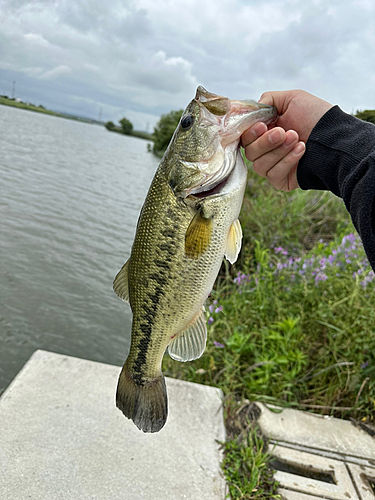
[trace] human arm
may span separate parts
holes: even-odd
[[[278,107],[280,115],[278,124],[283,132],[280,143],[271,144],[268,136],[276,129],[266,130],[263,126],[263,132],[258,139],[252,139],[254,135],[251,130],[244,133],[242,139],[247,156],[254,159],[254,170],[261,175],[268,178],[275,188],[289,190],[299,186],[303,189],[314,189],[329,190],[343,199],[355,226],[361,237],[371,265],[375,270],[375,126],[345,113],[337,106],[333,106],[303,92],[311,97],[319,111],[313,111],[310,118],[307,106],[303,107],[303,101],[297,99],[294,111],[295,117],[293,122],[290,107]],[[299,140],[306,141],[306,151],[296,158],[293,150],[298,142],[288,148],[283,145],[288,134],[291,134],[291,126],[297,135]],[[270,103],[269,97],[264,101],[269,92],[262,96],[262,102]],[[300,91],[289,91],[297,98]],[[302,127],[298,119],[306,122]],[[273,103],[281,104],[274,98]],[[304,108],[306,113],[300,113]],[[245,143],[250,139],[251,143]],[[281,93],[270,93],[276,95]]]

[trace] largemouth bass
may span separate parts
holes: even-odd
[[[155,174],[140,214],[130,257],[114,280],[114,290],[120,298],[130,303],[133,314],[130,352],[119,377],[116,399],[117,407],[144,432],[157,432],[165,425],[168,411],[167,395],[164,377],[161,370],[162,358],[167,348],[171,357],[180,361],[189,361],[200,357],[205,349],[207,335],[204,303],[211,291],[224,256],[232,263],[236,261],[241,247],[242,231],[238,218],[246,186],[247,172],[239,148],[239,137],[248,127],[259,121],[270,123],[276,119],[276,108],[251,101],[235,101],[209,92],[199,86],[195,97],[188,105]]]

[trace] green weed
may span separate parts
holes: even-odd
[[[231,498],[240,500],[255,499],[260,500],[281,499],[281,496],[276,494],[277,484],[272,477],[272,471],[269,465],[270,455],[266,448],[266,444],[256,428],[252,428],[251,423],[249,423],[249,429],[245,433],[223,443],[224,458],[222,464],[222,468],[228,485]]]

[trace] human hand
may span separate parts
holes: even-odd
[[[266,177],[276,189],[290,191],[298,187],[297,172],[298,163],[305,151],[305,144],[312,130],[321,117],[331,108],[332,104],[301,90],[266,92],[261,97],[260,102],[275,106],[279,114],[277,126],[269,129],[264,123],[258,123],[243,133],[241,140],[242,145],[245,149],[245,155],[253,164],[254,171],[262,177]]]

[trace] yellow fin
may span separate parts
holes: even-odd
[[[238,219],[232,223],[227,236],[225,248],[225,256],[228,261],[233,265],[236,261],[241,248],[242,242],[242,231],[240,223]]]
[[[203,353],[206,345],[207,335],[207,331],[205,314],[203,306],[197,317],[181,332],[173,338],[168,347],[169,354],[173,359],[184,362],[193,360],[199,358]]]
[[[209,245],[211,237],[212,231],[212,219],[203,217],[199,211],[194,217],[191,222],[187,230],[185,237],[185,252],[187,256],[193,259],[198,259],[207,249]]]
[[[128,274],[128,269],[129,259],[123,266],[119,272],[116,276],[113,283],[113,288],[118,297],[124,301],[129,303],[129,297]]]

